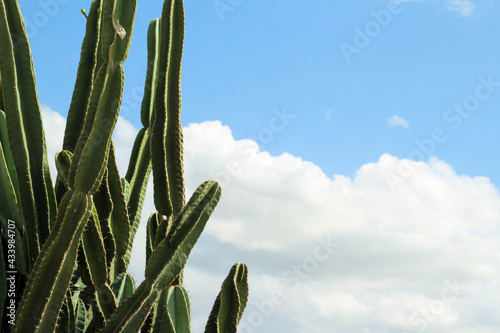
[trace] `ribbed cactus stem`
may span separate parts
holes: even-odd
[[[248,300],[248,269],[246,265],[241,263],[236,263],[232,268],[222,285],[221,290],[214,304],[213,308],[206,326],[205,333],[217,333],[236,332],[239,321],[240,321]]]
[[[176,227],[165,239],[156,246],[146,266],[145,279],[130,298],[121,304],[103,329],[101,333],[114,332],[135,332],[141,327],[162,291],[173,283],[185,265],[191,251],[202,232],[209,218],[220,198],[221,192],[220,186],[214,181],[208,181],[199,186],[174,223]]]
[[[37,333],[52,332],[55,327],[59,311],[61,307],[73,272],[78,246],[83,230],[90,215],[92,202],[89,195],[71,191],[66,193],[60,205],[56,223],[35,264],[21,301],[14,331],[18,333],[31,332]]]
[[[31,267],[39,252],[41,246],[47,237],[54,220],[56,207],[54,194],[48,166],[45,139],[37,93],[35,77],[28,39],[22,16],[16,0],[5,0],[0,2],[0,43],[1,47],[0,66],[1,85],[3,100],[2,101],[8,124],[8,136],[16,171],[19,190],[19,199],[26,225],[26,232],[25,236],[27,240],[29,263]]]
[[[11,327],[13,333],[75,332],[129,333],[189,333],[191,329],[190,305],[187,291],[182,285],[183,271],[191,252],[221,197],[221,187],[213,180],[201,183],[186,204],[183,169],[183,143],[181,119],[181,71],[184,37],[184,5],[182,0],[165,0],[161,19],[151,21],[148,31],[148,61],[141,115],[142,128],[136,136],[126,176],[121,179],[116,161],[112,134],[117,121],[123,94],[124,80],[123,63],[127,57],[132,39],[137,0],[92,0],[89,12],[81,11],[86,19],[86,31],[64,138],[63,150],[56,155],[57,177],[56,188],[58,207],[49,175],[44,136],[29,43],[17,0],[0,0],[0,221],[1,227],[0,248],[5,247],[6,230],[13,230],[16,244],[16,269],[21,272],[19,290],[24,290],[16,316],[16,325]],[[246,265],[238,263],[234,265],[224,282],[207,324],[207,332],[222,333],[235,332],[248,299],[248,271]],[[149,178],[153,172],[155,213],[150,216],[147,227],[145,280],[136,288],[133,278],[126,272],[141,217]],[[0,251],[0,280],[6,280],[7,264],[5,254]],[[0,283],[0,303],[6,301],[7,286]],[[0,315],[6,323],[5,312],[0,308]]]
[[[124,259],[125,269],[128,265],[131,257],[133,243],[140,223],[142,210],[146,193],[148,183],[151,173],[150,135],[151,131],[150,125],[152,121],[155,98],[156,83],[158,74],[159,47],[160,39],[159,35],[160,27],[160,19],[151,20],[148,30],[147,40],[148,48],[148,61],[144,93],[141,108],[141,120],[144,127],[138,132],[134,145],[130,159],[128,170],[125,178],[130,184],[131,189],[128,203],[130,230],[128,246]]]
[[[182,0],[165,0],[163,9],[160,35],[161,39],[160,46],[159,71],[156,93],[155,112],[151,135],[151,148],[154,182],[154,197],[156,209],[165,216],[176,215],[181,211],[185,202],[182,147],[183,143],[182,134],[182,126],[180,121],[181,99],[180,79],[184,36],[184,8]]]

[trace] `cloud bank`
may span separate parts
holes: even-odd
[[[222,198],[191,256],[185,275],[185,283],[190,293],[193,313],[193,329],[201,332],[222,282],[233,263],[240,261],[248,263],[250,271],[250,299],[238,332],[360,332],[367,333],[398,332],[442,332],[449,333],[496,332],[500,322],[498,318],[500,263],[500,194],[488,178],[459,175],[445,162],[433,157],[428,162],[414,162],[385,154],[377,161],[360,166],[354,175],[326,175],[316,164],[285,153],[277,157],[260,150],[257,143],[251,140],[235,140],[229,127],[214,121],[185,126],[185,175],[189,194],[203,181],[214,178],[221,183],[223,190]],[[130,271],[140,280],[144,269],[144,224],[139,231]],[[391,182],[390,175],[401,173],[402,166],[412,166],[413,172],[400,177],[397,183]],[[144,217],[154,210],[150,188],[144,209]],[[126,135],[116,142],[117,146],[129,139]]]

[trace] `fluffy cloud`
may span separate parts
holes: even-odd
[[[497,190],[487,178],[457,175],[451,166],[435,158],[426,162],[413,162],[385,154],[376,162],[363,165],[352,178],[342,175],[326,176],[317,165],[286,153],[279,156],[271,156],[249,140],[234,140],[229,128],[217,122],[207,122],[200,124],[191,124],[185,130],[186,178],[191,189],[205,179],[215,178],[222,183],[223,196],[192,260],[197,275],[217,272],[222,282],[224,270],[231,266],[227,259],[246,261],[250,265],[252,297],[244,318],[243,332],[272,332],[286,322],[293,322],[292,328],[279,331],[300,332],[329,332],[335,328],[343,332],[393,332],[425,330],[429,332],[476,332],[476,321],[482,324],[482,331],[493,330],[499,323],[491,311],[485,316],[485,308],[498,303],[499,299],[492,291],[500,274],[499,256],[500,197]]]
[[[223,280],[233,263],[240,261],[249,264],[251,296],[239,332],[362,332],[367,333],[390,332],[495,332],[500,323],[498,318],[500,263],[500,195],[487,178],[459,175],[446,162],[433,158],[426,162],[414,162],[384,154],[376,162],[364,164],[353,176],[337,175],[327,177],[317,165],[286,153],[276,157],[260,150],[256,142],[249,140],[235,140],[229,128],[216,121],[190,125],[185,128],[185,171],[188,193],[205,180],[215,178],[221,183],[223,190],[222,198],[191,256],[185,275],[185,282],[191,297],[193,313],[193,330],[201,331]],[[144,268],[144,224],[138,232],[130,270],[140,281]],[[144,217],[154,210],[150,187],[144,209]]]
[[[394,127],[399,126],[409,128],[409,123],[404,119],[395,115],[392,116],[392,117],[387,120],[389,128],[390,127]]]

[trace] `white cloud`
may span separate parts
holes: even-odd
[[[470,16],[472,16],[474,12],[476,7],[474,3],[473,3],[469,0],[449,0],[447,8],[453,11],[457,11],[460,15],[465,17]]]
[[[343,332],[385,332],[416,331],[425,326],[427,332],[476,332],[475,321],[480,322],[487,332],[500,324],[494,315],[484,315],[478,307],[482,304],[496,304],[500,299],[490,292],[499,288],[490,282],[499,276],[500,197],[497,190],[487,178],[460,176],[446,163],[437,159],[415,163],[385,154],[376,162],[363,165],[353,178],[340,175],[329,178],[314,164],[288,154],[273,156],[258,150],[257,143],[247,140],[234,140],[229,128],[217,122],[206,122],[201,124],[190,124],[185,130],[186,179],[190,188],[206,179],[215,178],[222,182],[223,196],[191,261],[198,272],[221,275],[236,261],[248,262],[250,269],[252,299],[245,315],[245,331],[269,332],[286,322],[295,323],[295,327],[282,330],[289,332],[328,332],[334,328]],[[386,178],[398,170],[406,162],[414,168],[411,175],[392,187]],[[445,302],[440,299],[447,287],[447,281],[460,284],[454,301]],[[339,244],[325,259],[326,251],[317,249],[321,239],[329,236]],[[282,292],[286,298],[285,303],[269,305],[272,290]],[[196,289],[192,288],[192,301],[197,303]],[[209,308],[205,308],[198,320],[208,315]],[[431,311],[429,320],[425,311]]]
[[[64,137],[64,132],[66,121],[66,119],[57,112],[52,110],[49,106],[41,106],[41,110],[44,128],[46,142],[47,148],[48,160],[52,179],[55,180],[57,173],[55,162],[55,154],[62,150],[62,145]]]
[[[250,299],[240,328],[240,332],[359,332],[370,333],[415,331],[454,333],[496,332],[500,324],[497,311],[500,300],[500,194],[487,178],[458,175],[449,164],[434,158],[426,162],[413,162],[385,154],[377,161],[361,166],[353,177],[338,175],[328,178],[317,165],[288,154],[272,156],[250,140],[234,140],[230,129],[219,122],[205,122],[200,124],[191,124],[185,128],[185,174],[189,194],[199,183],[212,178],[219,179],[223,189],[222,199],[192,254],[185,273],[185,281],[192,303],[194,331],[202,331],[214,300],[227,273],[233,263],[240,261],[248,263],[250,272]],[[144,223],[138,233],[130,270],[140,281],[144,268]],[[388,181],[388,176],[398,173],[403,164],[414,169],[408,177],[401,177],[396,185]],[[143,221],[154,209],[150,187],[144,208]]]
[[[409,128],[409,123],[404,119],[395,115],[392,116],[392,117],[387,120],[388,124],[389,127],[393,127],[400,126],[404,127]]]
[[[124,177],[128,167],[130,156],[136,136],[138,131],[129,121],[125,119],[120,116],[117,121],[113,135],[113,139],[115,144],[115,151],[117,163],[120,173]]]
[[[471,16],[474,14],[476,7],[474,3],[470,0],[446,0],[446,6],[448,10],[454,11],[458,12],[461,16],[466,17]],[[395,0],[395,3],[399,4],[409,2],[424,2],[427,0]]]

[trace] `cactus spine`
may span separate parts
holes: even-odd
[[[54,189],[49,173],[45,141],[29,43],[17,0],[0,0],[0,159],[0,222],[2,229],[0,245],[6,240],[9,220],[15,221],[16,263],[22,295],[19,299],[16,326],[0,326],[0,332],[190,332],[190,307],[188,295],[182,284],[183,270],[190,254],[221,197],[221,187],[213,180],[202,183],[186,203],[183,170],[183,141],[180,117],[181,103],[181,69],[184,35],[184,5],[182,0],[165,0],[161,18],[151,21],[148,31],[148,60],[145,89],[141,110],[142,129],[137,134],[126,175],[122,179],[116,164],[112,133],[117,120],[123,95],[124,73],[122,64],[126,60],[132,39],[137,0],[93,0],[89,11],[81,10],[86,20],[86,30],[71,104],[68,115],[62,150],[56,155],[57,179]],[[206,332],[235,332],[248,298],[248,271],[246,265],[239,263],[234,265],[223,284],[207,324]],[[134,279],[127,273],[133,243],[141,218],[147,184],[153,173],[155,211],[148,219],[145,280],[136,288]],[[8,260],[0,251],[0,278],[5,282]],[[5,304],[7,297],[6,285],[0,285],[0,304]]]

